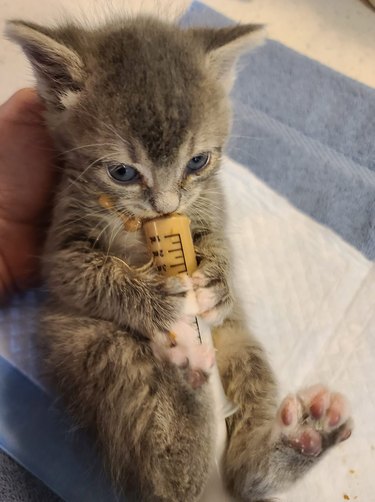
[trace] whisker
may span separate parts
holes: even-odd
[[[71,226],[76,224],[84,220],[95,219],[99,217],[104,216],[108,210],[99,208],[100,209],[96,212],[86,213],[84,215],[77,218],[73,220],[69,220],[66,222],[61,224],[58,228],[64,231],[66,228],[71,229]],[[94,229],[96,228],[95,226]]]
[[[123,225],[121,220],[119,220],[119,222],[114,224],[113,227],[110,238],[109,237],[106,255],[106,257],[105,259],[107,260],[109,255],[110,249],[114,241],[119,234],[123,229]],[[118,227],[116,230],[116,226]]]
[[[266,137],[262,137],[248,136],[242,135],[230,134],[229,136],[229,140],[232,138],[240,139],[255,140],[259,141],[267,139]]]
[[[72,186],[72,184],[77,184],[77,183],[86,173],[92,166],[107,158],[112,157],[112,154],[108,154],[98,158],[88,165],[84,170],[79,176],[73,179],[70,178],[70,182],[67,186],[63,187],[61,194]]]
[[[112,225],[113,221],[112,220],[108,222],[100,232],[96,238],[95,239],[95,243],[99,242],[99,241],[101,237],[108,228]],[[94,246],[94,244],[93,243],[92,250]]]

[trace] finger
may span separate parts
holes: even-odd
[[[1,119],[16,124],[28,124],[32,125],[39,124],[43,120],[42,113],[44,110],[44,105],[34,89],[30,88],[23,88],[18,91],[9,98],[0,108],[0,113]]]

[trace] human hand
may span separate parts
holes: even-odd
[[[55,178],[53,145],[43,121],[43,105],[33,89],[21,89],[0,107],[0,304],[13,292],[21,290],[35,283],[38,275],[38,259],[43,242],[45,223]]]

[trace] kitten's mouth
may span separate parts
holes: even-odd
[[[155,216],[147,217],[142,217],[144,218],[134,216],[132,217],[128,217],[123,214],[115,208],[111,198],[104,194],[100,194],[98,201],[100,206],[114,213],[122,221],[125,231],[130,232],[134,232],[140,230],[145,222],[153,220],[157,218],[169,216],[176,213],[164,214],[159,214]]]
[[[104,208],[114,213],[122,220],[123,224],[125,230],[129,232],[134,232],[142,228],[144,220],[138,217],[128,217],[116,210],[112,201],[107,195],[101,194],[98,200],[99,204]]]

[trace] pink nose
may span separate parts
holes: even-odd
[[[176,211],[178,207],[180,202],[180,198],[178,193],[172,192],[158,192],[154,197],[152,201],[152,205],[157,212],[161,214],[168,214]]]

